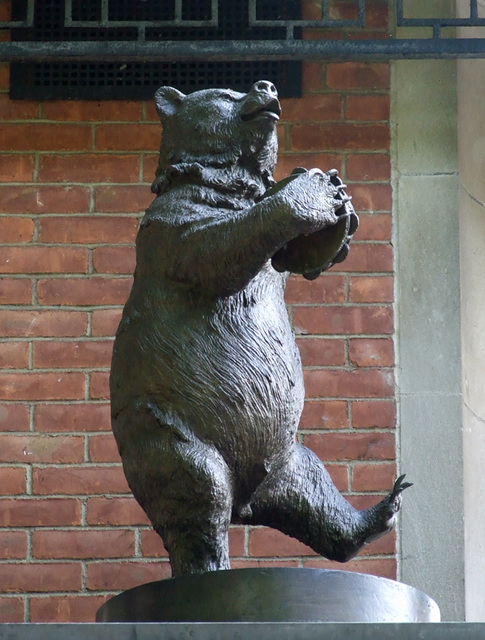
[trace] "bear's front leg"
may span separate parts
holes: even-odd
[[[359,224],[358,218],[345,191],[346,187],[338,176],[338,171],[334,169],[325,174],[335,189],[332,194],[335,200],[341,200],[341,206],[335,209],[336,222],[325,226],[320,230],[308,235],[301,235],[291,240],[278,250],[272,258],[272,265],[279,272],[289,271],[293,273],[302,274],[307,280],[312,280],[319,276],[321,272],[326,270],[335,264],[343,261],[348,255],[350,241]],[[289,177],[280,182],[268,191],[266,195],[279,191],[284,185],[289,183],[302,173],[312,173],[298,167]],[[311,171],[320,174],[319,169]]]

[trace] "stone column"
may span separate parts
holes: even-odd
[[[470,621],[485,621],[485,105],[485,60],[473,60],[461,59],[458,63],[458,121],[460,196],[461,311],[462,339],[463,429],[464,472],[466,618]],[[484,37],[483,31],[468,29],[462,31],[463,37]],[[458,7],[460,15],[467,15],[469,2],[459,1]],[[485,16],[485,3],[479,1],[481,16]]]
[[[407,60],[394,62],[392,89],[394,196],[394,234],[396,257],[396,333],[400,438],[400,468],[415,485],[404,495],[400,535],[400,580],[423,590],[436,600],[440,607],[443,621],[464,619],[463,494],[461,391],[458,195],[456,132],[456,62],[452,60]],[[454,1],[445,0],[407,0],[406,5],[411,14],[454,15]],[[397,37],[420,37],[419,30],[411,34],[406,30]]]

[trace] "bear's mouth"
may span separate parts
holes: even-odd
[[[262,117],[271,119],[276,121],[280,119],[281,113],[281,109],[279,101],[275,98],[266,104],[255,110],[249,113],[245,113],[241,114],[241,120],[247,122]]]

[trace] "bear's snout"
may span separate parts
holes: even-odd
[[[246,122],[254,119],[258,117],[263,117],[275,121],[279,120],[281,113],[281,107],[278,98],[278,93],[276,88],[271,82],[264,80],[260,80],[254,84],[248,93],[243,105],[241,112],[241,119]]]

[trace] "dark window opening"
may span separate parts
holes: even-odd
[[[43,100],[54,99],[151,99],[158,86],[171,85],[185,92],[216,86],[228,87],[246,92],[257,79],[269,79],[278,87],[281,97],[297,97],[301,95],[301,61],[285,60],[213,61],[135,62],[131,61],[101,62],[64,62],[60,58],[59,62],[15,62],[11,64],[10,98]],[[149,24],[174,21],[176,14],[176,0],[120,0],[109,2],[107,14],[103,16],[102,0],[71,0],[71,20],[79,24],[65,26],[65,0],[36,0],[33,27],[11,29],[11,36],[14,41],[54,42],[59,41],[96,41],[133,42],[139,40],[139,30],[136,22],[148,22],[144,27],[144,42],[187,41],[187,47],[198,41],[221,41],[276,40],[285,38],[285,28],[280,26],[250,26],[249,21],[249,0],[219,0],[217,25],[207,25],[212,17],[212,0],[182,0],[181,21],[190,21],[190,26]],[[301,19],[301,0],[265,0],[258,3],[257,20]],[[13,4],[12,20],[21,20],[25,18],[27,0],[18,0]],[[301,38],[301,29],[295,29],[295,38]]]

